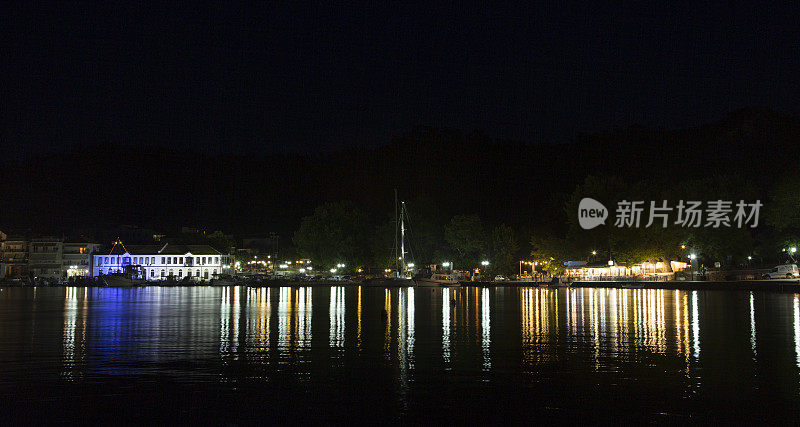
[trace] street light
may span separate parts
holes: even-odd
[[[481,262],[481,265],[484,266],[484,267],[489,265],[489,261],[485,260]]]
[[[409,263],[407,266],[410,268],[414,268],[415,266],[415,264],[413,263]]]
[[[693,261],[695,260],[696,256],[697,255],[693,253],[689,255],[690,263],[691,278],[692,282],[694,280]]]

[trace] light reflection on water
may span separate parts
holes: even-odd
[[[735,380],[743,396],[770,387],[800,396],[800,295],[778,293],[586,288],[385,288],[343,287],[260,288],[234,287],[102,289],[98,288],[5,288],[0,291],[0,340],[0,373],[7,387],[26,378],[47,380],[51,374],[66,382],[101,381],[108,376],[158,374],[186,381],[269,381],[285,371],[308,381],[331,382],[331,375],[343,385],[363,374],[395,381],[398,399],[405,408],[414,397],[415,385],[437,380],[474,373],[479,380],[512,389],[568,374],[600,379],[610,375],[616,381],[661,381],[667,393],[696,393],[705,389],[720,391]],[[238,371],[217,372],[218,366],[236,362]]]

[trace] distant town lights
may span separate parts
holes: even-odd
[[[450,262],[444,262],[441,264],[445,267],[449,267],[451,265]]]
[[[689,257],[690,259],[694,260],[696,257],[696,255],[694,254],[690,254]]]
[[[337,271],[337,269],[333,268],[332,267],[329,271],[331,272],[329,273],[336,273]]]
[[[797,249],[796,247],[791,247],[790,250],[791,253],[796,253]]]
[[[415,266],[415,264],[413,263],[409,263],[408,266],[410,268],[414,268]]]
[[[289,267],[288,266],[287,264],[280,264],[279,267],[280,268],[284,269]]]
[[[345,266],[345,264],[341,263],[339,264],[337,264],[337,268],[344,268]]]

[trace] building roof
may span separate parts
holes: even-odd
[[[220,255],[220,252],[209,245],[174,245],[166,244],[159,253],[162,254],[173,255],[182,255],[188,253],[195,255]]]
[[[109,255],[121,255],[127,252],[131,255],[154,255],[158,254],[165,255],[183,255],[190,253],[193,255],[220,255],[220,252],[208,245],[172,245],[168,244],[160,245],[136,245],[124,246],[119,244],[114,246]],[[105,255],[101,250],[98,255]]]

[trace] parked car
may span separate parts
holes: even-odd
[[[775,267],[763,276],[764,279],[776,279],[785,278],[789,279],[794,278],[800,278],[800,270],[798,270],[798,266],[795,264],[784,264]]]
[[[494,281],[505,281],[507,280],[504,276],[500,275],[496,275],[498,276],[495,276]]]

